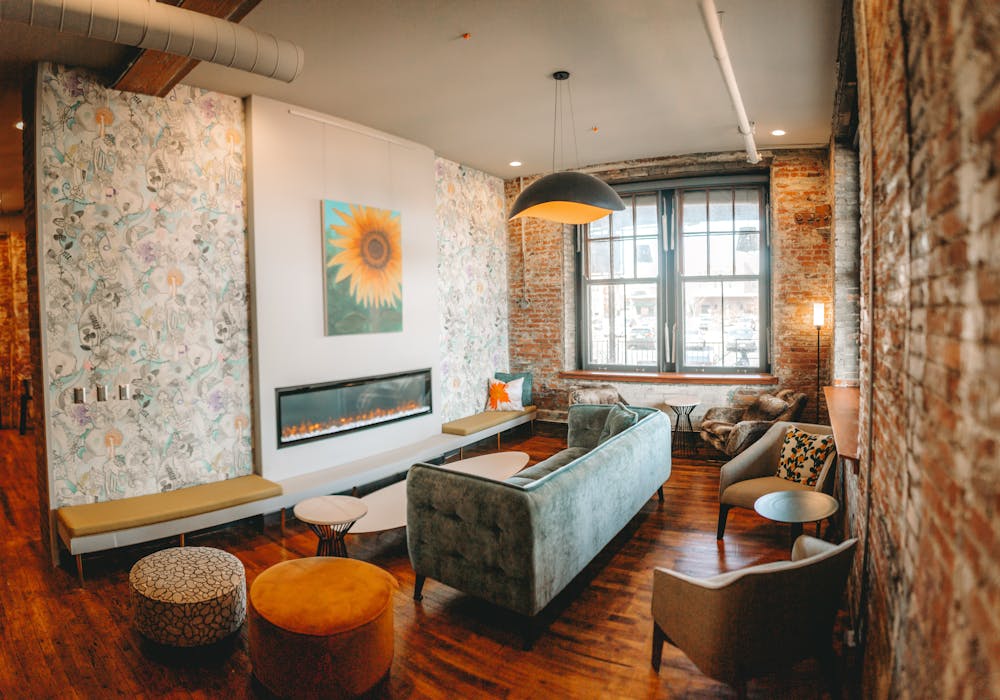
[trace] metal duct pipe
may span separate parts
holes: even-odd
[[[738,130],[744,139],[748,162],[754,164],[762,160],[755,143],[752,124],[748,119],[723,36],[714,0],[700,0],[700,8],[705,27],[713,47],[714,54],[719,66],[738,119]]]
[[[289,82],[301,73],[305,56],[302,48],[290,42],[256,31],[233,22],[149,0],[0,0],[0,21],[17,22],[67,33],[179,55],[201,61],[206,61]]]

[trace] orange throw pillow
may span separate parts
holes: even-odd
[[[486,405],[486,411],[498,411],[523,410],[522,393],[523,378],[518,378],[506,383],[493,378],[489,378],[488,398]]]

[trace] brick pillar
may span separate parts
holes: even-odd
[[[831,147],[830,190],[833,207],[832,231],[833,243],[831,250],[833,257],[834,291],[832,320],[833,326],[833,355],[832,384],[844,386],[857,386],[859,379],[860,269],[860,217],[858,193],[859,162],[856,150],[842,144],[834,143]]]

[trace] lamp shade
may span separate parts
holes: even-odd
[[[613,211],[625,210],[625,206],[618,194],[607,184],[594,176],[574,171],[564,171],[546,175],[525,188],[516,199],[509,215],[510,220],[525,217],[534,217],[566,224],[585,224],[606,216]]]
[[[824,303],[813,303],[813,322],[816,327],[820,327],[824,325]]]

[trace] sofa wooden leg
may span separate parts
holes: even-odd
[[[186,534],[182,533],[179,536],[179,546],[181,547],[185,547],[186,543],[185,542],[185,535]]]
[[[76,555],[75,554],[76,565],[79,581],[82,588],[84,585],[84,579],[82,557],[81,553]]]
[[[538,615],[526,617],[523,623],[522,634],[522,649],[525,651],[531,651],[537,639],[540,637],[543,625]]]
[[[661,504],[664,500],[663,488],[662,485],[657,489],[657,494],[658,500]]]
[[[426,576],[417,574],[415,580],[413,599],[416,601],[422,600],[422,589],[426,580]]]
[[[652,668],[659,673],[661,663],[663,646],[666,636],[658,624],[654,620],[653,625],[652,654],[651,659]]]
[[[717,531],[717,540],[722,540],[724,535],[728,513],[732,506],[724,504],[720,504]]]

